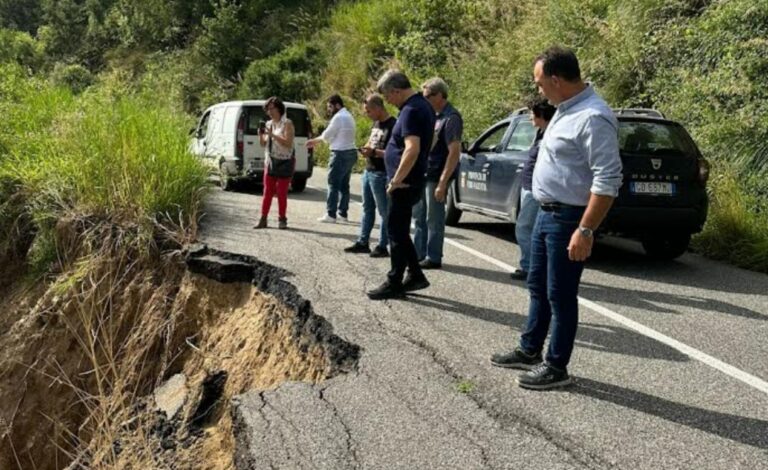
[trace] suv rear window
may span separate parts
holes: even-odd
[[[306,110],[294,108],[286,107],[287,117],[294,123],[295,133],[295,137],[309,137],[310,121]],[[259,122],[270,120],[261,106],[246,106],[247,116],[247,123],[246,134],[251,135],[258,135],[258,130]]]
[[[636,121],[620,121],[619,134],[619,146],[622,154],[684,156],[696,158],[697,154],[695,145],[690,137],[682,127],[667,123]]]

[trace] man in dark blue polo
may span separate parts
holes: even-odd
[[[532,234],[530,270],[527,280],[530,296],[530,304],[527,324],[521,336],[519,346],[511,352],[492,355],[491,362],[497,366],[530,370],[517,378],[520,387],[539,390],[565,386],[572,382],[567,370],[574,345],[578,322],[578,289],[585,261],[591,254],[594,233],[607,214],[622,183],[622,168],[618,144],[618,122],[612,110],[593,88],[582,80],[578,60],[572,51],[553,46],[537,58],[534,67],[534,81],[539,90],[557,109],[544,134],[533,173],[532,192],[540,207]],[[552,331],[546,356],[542,362],[542,351],[551,324]]]
[[[461,150],[461,141],[463,129],[463,121],[461,115],[448,101],[448,85],[440,78],[432,78],[422,85],[423,95],[432,106],[436,114],[436,120],[432,148],[429,154],[425,190],[421,202],[414,207],[414,220],[415,224],[414,241],[422,269],[440,269],[442,264],[445,224],[445,209],[447,189],[456,176]]]
[[[406,292],[427,288],[429,284],[420,266],[416,250],[410,236],[410,225],[413,207],[421,198],[425,185],[425,175],[427,168],[428,154],[431,147],[435,122],[435,113],[428,101],[419,93],[414,90],[409,80],[402,72],[391,70],[385,73],[378,82],[378,92],[391,104],[399,108],[400,112],[385,152],[385,165],[389,182],[387,190],[390,200],[387,227],[390,240],[391,268],[384,283],[366,294],[373,300],[403,297]],[[408,276],[403,280],[407,268]]]

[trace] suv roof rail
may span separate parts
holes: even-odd
[[[624,116],[629,115],[643,116],[650,117],[656,117],[664,119],[666,117],[659,111],[654,109],[648,108],[618,108],[614,110],[615,114]]]

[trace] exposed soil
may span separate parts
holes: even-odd
[[[76,261],[54,281],[30,285],[20,281],[0,288],[0,456],[0,469],[137,468],[232,469],[234,447],[229,399],[250,389],[269,389],[291,379],[315,383],[355,367],[359,349],[333,335],[329,323],[314,314],[309,303],[299,297],[294,287],[281,280],[282,271],[251,259],[201,250],[197,255],[206,259],[190,272],[179,257],[170,256],[140,267],[118,256]],[[181,410],[172,418],[156,410],[152,392],[174,374],[184,374],[188,391]],[[249,274],[251,282],[232,282],[232,273]]]

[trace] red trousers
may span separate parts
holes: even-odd
[[[269,176],[265,168],[263,183],[263,196],[261,214],[264,217],[268,216],[271,206],[273,196],[277,193],[278,203],[279,218],[286,218],[287,206],[287,196],[291,178],[278,178]]]

